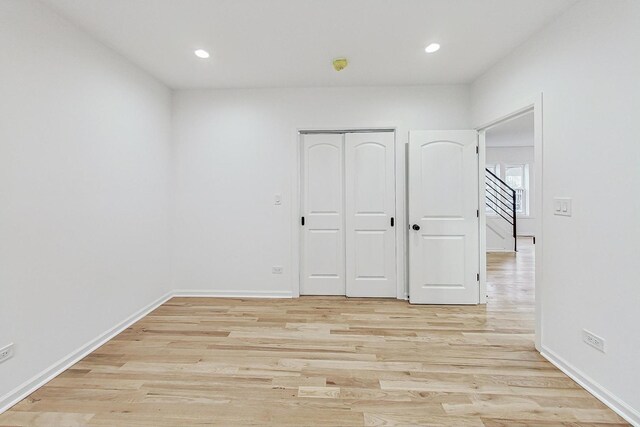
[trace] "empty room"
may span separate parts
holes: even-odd
[[[638,262],[640,229],[640,0],[0,0],[0,426],[316,426],[640,426],[640,282],[633,266]]]

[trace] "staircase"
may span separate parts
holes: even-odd
[[[505,220],[503,224],[509,227],[512,231],[514,251],[517,251],[516,218],[516,191],[510,187],[502,180],[488,169],[485,169],[485,181],[486,185],[485,192],[485,202],[490,211],[494,212],[498,216],[494,217],[501,220]]]

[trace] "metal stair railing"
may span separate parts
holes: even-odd
[[[485,180],[486,184],[485,193],[485,204],[495,213],[508,223],[511,227],[514,240],[514,251],[517,251],[516,207],[516,191],[496,175],[488,169],[485,169]]]

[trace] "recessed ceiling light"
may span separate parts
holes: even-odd
[[[440,48],[440,44],[436,43],[431,43],[425,48],[425,52],[428,53],[433,53],[439,50]]]
[[[206,50],[200,49],[198,49],[194,51],[194,53],[195,55],[200,58],[205,59],[210,57],[210,55]]]

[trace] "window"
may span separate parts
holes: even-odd
[[[524,165],[519,165],[515,166],[507,166],[505,169],[505,182],[510,186],[515,189],[524,187]]]
[[[507,184],[516,191],[516,213],[523,215],[528,215],[528,190],[529,186],[528,177],[528,165],[506,165],[504,172],[504,179]]]

